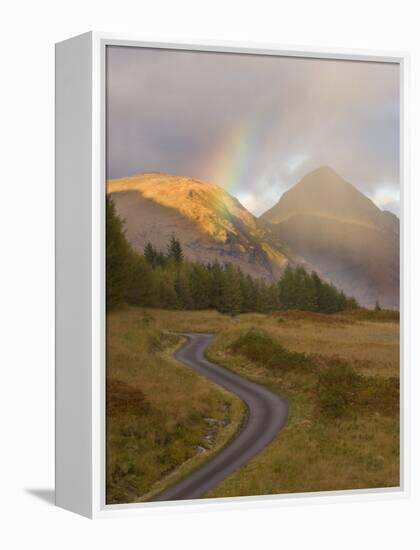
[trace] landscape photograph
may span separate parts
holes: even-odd
[[[400,76],[398,63],[135,47],[107,46],[106,69],[106,504],[117,504],[389,488],[400,487]]]

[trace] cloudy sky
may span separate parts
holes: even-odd
[[[107,152],[108,179],[142,172],[155,171],[194,177],[215,182],[228,190],[256,215],[260,215],[278,201],[283,192],[295,184],[309,171],[327,164],[372,199],[380,207],[399,214],[399,67],[394,64],[181,51],[127,47],[108,47],[107,76]]]

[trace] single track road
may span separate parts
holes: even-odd
[[[215,336],[208,334],[186,333],[187,341],[177,352],[175,356],[177,360],[236,395],[246,404],[248,413],[245,425],[239,432],[234,439],[215,456],[184,478],[154,497],[152,501],[185,500],[203,497],[207,492],[257,454],[272,441],[287,421],[288,409],[287,402],[277,395],[266,388],[248,380],[206,359],[204,353]]]

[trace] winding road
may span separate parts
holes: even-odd
[[[215,336],[208,334],[186,333],[187,341],[178,351],[175,356],[178,360],[238,396],[246,404],[248,411],[246,424],[230,444],[222,449],[219,453],[186,477],[154,497],[153,501],[181,500],[200,498],[222,480],[248,461],[270,443],[286,423],[288,412],[287,402],[271,391],[207,360],[203,354]]]

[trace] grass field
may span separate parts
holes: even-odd
[[[172,354],[182,342],[182,337],[167,332],[151,314],[135,308],[128,308],[107,315],[107,451],[106,455],[107,471],[107,504],[141,501],[150,497],[206,460],[232,438],[242,420],[244,407],[239,399],[175,361]]]
[[[212,497],[393,486],[399,486],[399,318],[394,312],[376,312],[328,315],[291,311],[267,315],[247,314],[231,317],[212,311],[175,311],[128,308],[108,315],[108,395],[107,502],[131,502],[145,499],[206,460],[231,438],[240,425],[243,407],[237,399],[175,361],[170,355],[181,341],[174,331],[210,332],[218,334],[208,352],[210,359],[277,392],[288,400],[290,411],[287,425],[273,442],[257,456],[206,495]],[[209,421],[213,427],[209,435]]]

